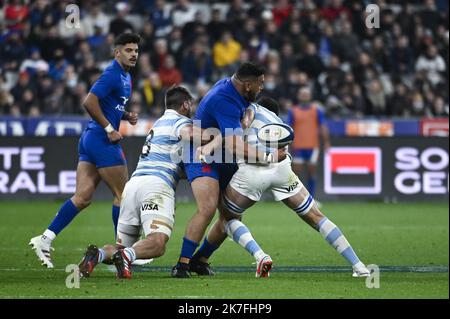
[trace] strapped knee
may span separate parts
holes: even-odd
[[[312,196],[310,194],[309,196],[305,198],[301,204],[296,208],[294,210],[299,216],[303,216],[307,214],[313,206],[314,204],[314,200]]]
[[[246,210],[240,207],[229,199],[226,195],[223,195],[222,198],[222,202],[225,209],[229,212],[237,216],[242,216],[243,212]]]
[[[140,226],[130,225],[119,223],[117,229],[117,243],[126,247],[130,247],[139,240],[140,236]]]

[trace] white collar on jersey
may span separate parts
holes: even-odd
[[[187,119],[191,119],[177,112],[176,110],[172,109],[166,109],[164,113],[165,114],[175,114],[179,116],[183,117]]]

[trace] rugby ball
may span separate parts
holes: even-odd
[[[266,147],[275,148],[280,148],[284,147],[292,142],[294,138],[294,132],[292,128],[288,125],[279,123],[273,123],[271,124],[267,124],[263,126],[258,130],[257,137],[260,143],[264,144]]]

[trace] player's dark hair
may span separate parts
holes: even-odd
[[[261,65],[251,62],[243,62],[239,67],[235,74],[239,80],[248,80],[256,78],[264,74],[265,72],[265,68]]]
[[[117,46],[121,45],[125,45],[129,43],[135,43],[139,45],[141,39],[139,35],[135,33],[126,32],[119,35],[115,40],[114,45]]]
[[[167,109],[177,109],[186,101],[194,100],[192,96],[187,89],[181,86],[175,86],[169,89],[168,89],[165,95],[165,105]]]
[[[279,103],[275,100],[269,97],[262,97],[258,99],[257,104],[258,104],[264,107],[270,111],[271,111],[277,115],[279,115]]]

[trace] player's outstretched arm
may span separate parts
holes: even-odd
[[[119,142],[122,138],[119,132],[116,131],[109,122],[104,115],[100,107],[98,99],[96,95],[90,92],[84,100],[83,105],[91,117],[104,128],[107,133],[110,142],[115,143]]]

